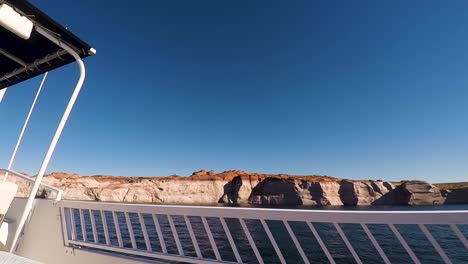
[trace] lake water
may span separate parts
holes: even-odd
[[[422,263],[443,263],[440,257],[419,228],[415,225],[395,225]],[[426,225],[453,263],[468,263],[468,251],[458,239],[448,225]],[[411,259],[387,225],[367,225],[392,263],[412,263]],[[361,259],[365,263],[384,263],[360,226],[356,224],[340,224]],[[315,227],[337,263],[356,263],[332,224],[322,223],[314,223]],[[311,263],[328,263],[328,260],[306,224],[297,222],[289,222]],[[303,262],[283,224],[278,221],[268,221],[269,226],[284,256],[288,263],[303,263]],[[279,263],[277,256],[260,222],[256,220],[246,220],[247,225],[266,264],[267,263]],[[407,207],[394,206],[324,207],[286,207],[288,208],[320,210],[468,210],[468,205],[446,205],[444,206]],[[256,258],[237,219],[225,219],[245,263],[257,263]],[[235,258],[218,218],[207,218],[210,227],[223,260],[235,262]],[[194,229],[203,256],[215,259],[214,255],[200,217],[190,217],[190,221]],[[174,221],[185,255],[196,257],[195,249],[192,243],[183,216],[174,216]],[[167,249],[169,254],[177,254],[177,248],[166,216],[158,215]],[[150,215],[144,215],[144,219],[148,232],[153,250],[161,253],[161,248],[154,223]],[[137,214],[130,214],[138,249],[146,250],[144,239]],[[124,242],[124,247],[131,248],[131,244],[128,231],[123,213],[118,213],[119,224]],[[117,246],[118,242],[111,213],[105,212],[106,218],[109,228],[111,244]],[[99,243],[105,243],[105,238],[99,212],[93,212],[95,216]],[[92,240],[92,231],[89,213],[85,212],[84,217],[88,240]],[[78,211],[74,210],[77,230],[81,230]],[[468,225],[459,225],[460,230],[468,238]],[[81,232],[77,232],[77,240],[83,240]]]

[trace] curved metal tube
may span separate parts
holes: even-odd
[[[40,27],[35,27],[37,32],[68,52],[68,53],[74,57],[78,65],[80,74],[71,97],[59,123],[45,156],[41,165],[35,181],[29,196],[20,220],[17,227],[10,250],[8,251],[11,253],[15,251],[19,238],[25,225],[27,219],[32,209],[34,200],[51,158],[62,132],[71,112],[82,87],[85,77],[85,67],[79,55],[72,48],[61,41],[48,31]]]

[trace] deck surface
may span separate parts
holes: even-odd
[[[25,258],[6,252],[1,252],[0,250],[0,264],[41,264],[41,262],[39,262]]]

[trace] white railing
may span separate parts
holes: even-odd
[[[9,174],[7,175],[12,175],[19,178],[27,181],[28,182],[33,183],[35,182],[35,178],[25,175],[21,174],[21,173],[6,169],[0,169],[0,173]],[[56,196],[55,200],[58,201],[60,201],[62,197],[63,191],[60,189],[50,185],[43,182],[42,181],[40,185],[46,189],[56,192]]]
[[[374,257],[380,256],[384,263],[391,263],[384,249],[379,231],[385,229],[380,225],[385,225],[388,231],[402,249],[402,255],[406,252],[409,261],[421,264],[420,257],[412,249],[423,241],[415,241],[410,245],[407,240],[415,240],[400,232],[403,227],[410,227],[420,232],[423,239],[430,244],[445,263],[453,263],[440,243],[445,246],[450,243],[459,245],[462,254],[468,254],[468,242],[459,227],[468,228],[468,211],[356,211],[273,209],[153,205],[67,201],[61,201],[59,205],[61,209],[65,245],[77,248],[100,250],[126,255],[193,263],[243,263],[255,261],[261,263],[280,262],[278,263],[314,262],[318,257],[306,249],[313,238],[319,246],[324,259],[333,264],[338,256],[331,247],[340,238],[353,259],[358,263],[364,263],[356,247],[363,242],[355,243],[351,241],[357,233],[344,227],[349,224],[361,230],[370,247],[375,247]],[[432,225],[444,225],[446,229],[442,238],[430,232]],[[453,238],[450,242],[439,240],[446,238],[449,229]],[[269,251],[264,247],[269,243]],[[319,225],[328,225],[325,229]],[[334,233],[335,238],[328,238]]]

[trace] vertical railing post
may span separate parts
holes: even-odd
[[[307,224],[309,228],[313,234],[315,238],[319,244],[322,250],[326,256],[328,260],[331,264],[335,264],[335,262],[333,258],[325,244],[318,233],[314,226],[311,222],[307,222]]]
[[[242,263],[242,260],[236,245],[233,239],[232,235],[226,222],[224,218],[222,217],[221,216],[220,220],[224,231],[227,237],[236,259],[237,263]]]
[[[95,217],[93,211],[94,210],[89,210],[89,213],[92,227],[93,237],[94,243],[98,243],[98,235],[96,226]]]
[[[156,230],[161,247],[162,251],[162,253],[167,254],[167,250],[166,245],[164,240],[163,235],[160,224],[158,218],[156,214],[152,214],[153,221],[155,225]]]
[[[468,250],[468,241],[464,235],[463,235],[459,229],[456,224],[451,224],[450,227],[455,234],[464,245],[466,250],[467,248]]]
[[[371,242],[374,246],[384,261],[385,264],[390,264],[390,261],[386,255],[369,229],[366,224],[362,223],[361,222],[361,226],[371,241]]]
[[[119,247],[123,247],[123,243],[122,236],[118,219],[117,214],[115,211],[112,211],[112,213],[114,224],[115,229]]]
[[[208,236],[209,240],[215,255],[216,259],[216,260],[221,261],[221,256],[219,252],[218,248],[216,244],[212,233],[206,218],[202,216],[201,218],[206,232]]]
[[[201,259],[202,257],[201,251],[194,232],[193,229],[193,228],[187,215],[184,215],[184,219],[190,236],[196,252],[198,258]]]
[[[110,245],[110,239],[107,221],[106,215],[104,210],[100,210],[101,218],[102,221],[104,234],[105,238],[106,245]]]
[[[84,214],[83,209],[79,209],[80,220],[81,230],[83,238],[83,240],[85,243],[88,239],[87,238],[87,234],[85,225]]]
[[[71,240],[75,240],[77,239],[76,228],[74,213],[74,210],[76,209],[70,208],[69,207],[70,214],[71,236]]]
[[[397,238],[400,242],[408,254],[415,264],[421,264],[421,263],[414,253],[413,251],[408,244],[401,234],[400,234],[398,230],[393,224],[389,224],[389,226],[392,231]]]
[[[72,234],[71,227],[72,227],[71,223],[70,214],[69,216],[70,209],[62,207],[60,207],[61,221],[62,225],[64,245],[67,246],[69,245],[70,235]]]
[[[287,220],[283,220],[283,225],[284,223],[285,227],[291,238],[292,239],[295,246],[303,260],[305,264],[310,264],[310,262],[307,257],[301,245],[295,235]]]
[[[137,249],[137,246],[133,229],[132,224],[130,219],[129,214],[128,212],[124,212],[125,217],[128,230],[131,242],[131,244],[133,249]]]
[[[253,251],[257,259],[260,264],[264,264],[263,258],[262,257],[254,241],[246,224],[244,219],[240,218],[239,220],[242,227],[246,236]]]
[[[351,244],[343,231],[340,226],[339,223],[333,223],[337,231],[344,242],[346,246],[351,253],[355,260],[358,264],[362,264],[362,262]]]
[[[151,252],[152,250],[152,248],[148,234],[145,222],[144,223],[144,218],[142,213],[138,213],[138,216],[141,228],[142,228],[142,232],[144,237],[145,244],[147,249],[147,251]]]
[[[277,244],[277,243],[271,231],[268,226],[268,225],[264,219],[260,219],[262,225],[273,247],[279,259],[282,264],[286,264],[286,260],[285,260],[283,255]]]
[[[183,256],[185,255],[177,232],[173,219],[172,215],[167,215],[168,220],[171,230],[173,234],[174,239],[178,250],[179,255]]]
[[[419,227],[426,237],[430,242],[435,249],[446,264],[450,264],[452,263],[451,261],[440,246],[438,242],[437,242],[429,231],[424,224],[418,224]]]

